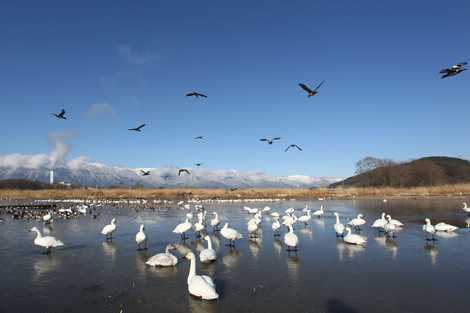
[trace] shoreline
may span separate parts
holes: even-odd
[[[97,188],[29,190],[0,190],[0,200],[45,200],[49,199],[60,200],[80,199],[85,200],[115,200],[138,199],[173,200],[183,201],[194,200],[256,200],[260,199],[273,201],[318,199],[340,200],[367,199],[399,199],[453,197],[463,197],[470,196],[470,184],[462,184],[458,185],[451,185],[431,187],[398,188],[382,187],[378,188],[368,187],[362,187],[302,189],[239,189],[235,190],[223,189],[198,189],[194,188],[164,189],[103,189]]]

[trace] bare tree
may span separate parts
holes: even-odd
[[[356,162],[356,170],[355,174],[360,174],[382,167],[396,165],[400,163],[394,160],[390,159],[388,159],[378,158],[370,156],[368,156]]]

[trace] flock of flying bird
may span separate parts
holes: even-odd
[[[461,62],[450,67],[442,69],[439,73],[442,74],[441,79],[445,78],[455,76],[462,73],[463,71],[467,70],[466,66],[468,62]],[[325,83],[322,80],[313,90],[307,85],[303,83],[298,84],[301,89],[306,92],[308,97],[312,97],[318,94],[320,87]],[[203,98],[208,98],[208,95],[198,92],[194,91],[186,94],[186,97]],[[275,137],[273,138],[261,138],[260,141],[265,142],[271,146],[275,141],[281,140],[281,137]],[[57,119],[66,120],[67,118],[65,115],[66,111],[63,109],[58,113],[52,113]],[[127,129],[130,131],[137,132],[142,132],[146,125],[145,123],[136,127]],[[286,147],[284,151],[287,152],[292,148],[302,151],[302,149],[299,145],[295,144],[291,144]],[[185,168],[178,170],[178,176],[184,173],[190,175],[191,171]],[[147,176],[151,175],[150,171],[141,171],[142,176]],[[204,140],[203,136],[198,136],[193,139],[196,140]],[[196,163],[195,165],[198,167],[202,165],[202,163]]]
[[[283,237],[283,242],[288,253],[297,252],[300,240],[294,231],[295,224],[302,224],[307,228],[312,218],[322,219],[326,214],[322,204],[319,209],[314,212],[307,206],[302,210],[303,214],[299,217],[295,214],[296,210],[292,207],[287,208],[282,215],[278,212],[271,212],[271,208],[267,206],[263,208],[252,208],[246,206],[242,209],[252,216],[247,223],[247,229],[249,240],[257,240],[263,219],[263,215],[271,217],[272,221],[271,227],[274,237],[281,237],[282,225],[287,229]],[[203,238],[207,243],[207,247],[199,252],[199,262],[204,263],[216,262],[217,258],[217,253],[208,234],[209,225],[213,232],[218,232],[227,240],[227,244],[231,249],[235,248],[236,241],[243,239],[242,233],[231,227],[227,221],[221,229],[222,222],[216,211],[212,212],[212,218],[208,218],[206,209],[200,204],[194,205],[197,221],[192,223],[194,216],[190,205],[179,202],[180,206],[188,211],[184,222],[174,228],[173,233],[180,235],[182,241],[188,239],[187,234],[193,230],[197,238]],[[193,252],[189,252],[184,255],[190,262],[190,268],[187,280],[189,294],[205,300],[213,300],[219,297],[214,282],[209,276],[197,275],[196,270],[196,256]],[[359,234],[361,230],[367,223],[362,213],[343,224],[338,213],[333,211],[336,223],[332,226],[337,238],[341,238],[347,244],[365,246],[367,242],[367,238]],[[403,223],[382,212],[381,217],[372,222],[371,227],[381,233],[385,234],[386,238],[395,238],[397,231],[404,227]],[[177,248],[172,244],[168,244],[164,251],[149,258],[145,263],[150,266],[161,267],[169,267],[178,265],[178,258],[170,252]],[[444,223],[432,225],[430,219],[426,218],[422,228],[427,241],[436,242],[436,233],[453,233],[458,227]],[[63,242],[52,236],[43,236],[36,226],[29,231],[37,233],[33,244],[46,249],[46,254],[50,253],[53,248],[64,246]],[[145,226],[141,224],[135,238],[138,250],[147,249],[147,236],[145,232]],[[114,217],[109,224],[104,226],[101,231],[106,240],[113,240],[113,235],[117,230],[117,222]],[[43,216],[43,223],[50,224],[53,220],[52,213],[48,213]],[[470,208],[464,203],[463,211],[470,215]],[[86,212],[82,205],[79,209]]]

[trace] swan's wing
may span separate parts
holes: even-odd
[[[213,288],[215,288],[215,285],[211,277],[205,275],[201,275],[203,276],[200,276],[205,282]]]

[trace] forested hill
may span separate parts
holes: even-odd
[[[342,186],[349,187],[405,187],[428,186],[435,186],[451,184],[466,183],[470,183],[470,162],[459,158],[443,157],[426,157],[405,163],[382,166],[371,170],[348,178],[344,180],[330,185],[331,188]]]

